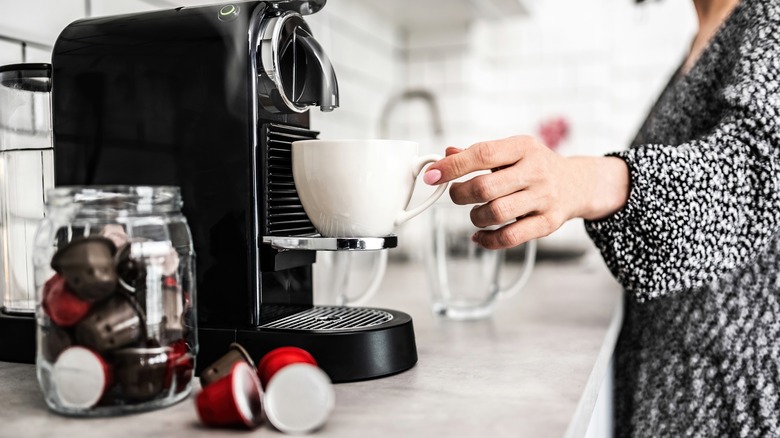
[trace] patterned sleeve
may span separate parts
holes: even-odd
[[[640,301],[703,286],[723,275],[748,264],[761,252],[780,225],[780,98],[778,80],[780,59],[774,47],[767,51],[753,46],[750,55],[739,62],[735,81],[723,89],[723,98],[728,108],[723,119],[705,136],[677,146],[646,145],[613,154],[625,160],[630,170],[631,188],[627,204],[621,211],[605,219],[585,223],[588,233],[601,251],[606,263],[621,284]]]

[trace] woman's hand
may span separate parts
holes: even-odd
[[[513,247],[530,240],[548,235],[572,218],[599,219],[615,213],[625,205],[629,190],[628,167],[622,159],[613,157],[578,157],[566,158],[554,152],[532,137],[518,136],[501,140],[478,143],[465,150],[449,147],[445,158],[430,166],[424,176],[424,182],[433,185],[451,181],[476,171],[492,169],[492,173],[479,175],[465,182],[453,183],[450,189],[451,198],[457,204],[479,204],[471,210],[471,220],[479,228],[496,225],[504,225],[496,230],[481,230],[474,235],[473,240],[482,246],[493,249]]]

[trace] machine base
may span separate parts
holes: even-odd
[[[285,346],[297,346],[310,352],[334,383],[364,380],[392,375],[407,370],[417,363],[417,355],[414,331],[411,317],[407,313],[384,309],[346,308],[345,309],[380,311],[392,315],[392,319],[370,327],[328,330],[264,327],[238,329],[222,327],[211,327],[201,324],[198,330],[199,350],[197,357],[197,372],[215,361],[228,351],[229,345],[234,342],[241,344],[257,362],[266,353],[275,348]],[[34,364],[36,349],[36,326],[34,317],[9,315],[0,311],[0,361]]]
[[[315,307],[309,312],[300,312],[301,316],[284,319],[295,322],[284,329],[286,323],[278,321],[258,327],[242,328],[210,327],[201,323],[198,330],[199,351],[197,357],[197,373],[214,362],[227,352],[230,344],[236,342],[243,346],[257,363],[271,349],[286,346],[297,346],[310,352],[320,366],[335,383],[365,380],[386,376],[404,371],[414,366],[418,360],[412,318],[406,313],[386,309]],[[339,314],[348,314],[357,312],[368,312],[390,314],[391,318],[366,327],[349,327],[349,322],[338,325]],[[320,324],[330,323],[330,328],[322,329]],[[364,317],[353,319],[364,321]]]
[[[0,309],[0,361],[23,363],[34,363],[36,354],[36,321],[34,315],[26,316],[19,316],[6,314]]]

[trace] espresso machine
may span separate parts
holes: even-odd
[[[291,345],[309,350],[334,382],[362,380],[401,372],[415,365],[417,357],[411,316],[389,309],[313,306],[312,268],[318,251],[384,250],[397,246],[396,238],[320,238],[303,209],[294,184],[291,167],[291,142],[319,136],[309,128],[309,108],[331,111],[339,106],[337,79],[333,67],[302,16],[320,11],[327,0],[276,0],[175,9],[75,21],[61,32],[53,52],[53,113],[55,185],[179,185],[197,256],[198,367],[202,367],[222,356],[233,342],[241,343],[256,360],[275,347]]]

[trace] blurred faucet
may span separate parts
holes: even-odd
[[[433,133],[437,137],[441,137],[443,133],[443,124],[436,97],[431,91],[424,89],[408,89],[390,98],[383,108],[380,119],[380,138],[388,138],[389,132],[390,118],[394,109],[400,103],[419,99],[425,102],[429,110]],[[397,231],[401,237],[399,245],[395,250],[391,250],[388,255],[391,260],[407,261],[414,260],[423,260],[422,246],[412,242],[422,242],[426,237],[424,221],[404,223]]]
[[[436,136],[441,136],[443,132],[442,121],[436,97],[431,91],[424,89],[408,89],[390,98],[385,105],[382,111],[380,119],[380,138],[388,138],[389,130],[389,120],[393,110],[400,102],[419,99],[425,102],[428,106],[431,116],[431,120],[433,131]]]

